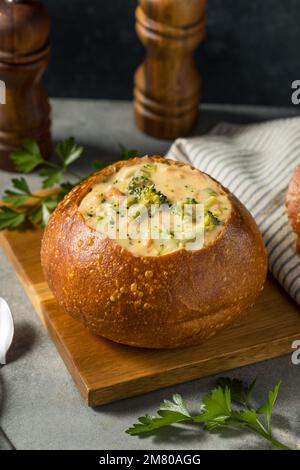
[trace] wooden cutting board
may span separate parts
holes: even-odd
[[[4,251],[11,262],[33,305],[49,332],[57,348],[85,400],[92,407],[127,397],[133,396],[178,383],[292,352],[291,345],[294,339],[300,339],[300,315],[299,308],[284,292],[274,280],[269,279],[263,293],[249,316],[233,327],[222,332],[200,346],[174,350],[152,350],[138,349],[119,345],[91,334],[81,324],[64,314],[59,308],[44,279],[41,268],[39,255],[40,249],[41,231],[37,229],[19,232],[11,231],[0,232],[0,242]]]

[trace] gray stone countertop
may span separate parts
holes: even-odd
[[[186,427],[173,429],[165,429],[150,437],[144,438],[131,437],[124,432],[138,417],[146,413],[154,414],[160,402],[176,391],[182,394],[194,410],[198,408],[199,397],[207,393],[217,379],[215,375],[93,409],[86,406],[64,364],[38,318],[6,257],[0,249],[0,295],[6,298],[11,307],[15,319],[16,331],[15,339],[9,355],[9,363],[0,369],[0,426],[16,449],[157,449],[256,449],[269,448],[268,444],[247,433],[229,431],[222,435],[210,434]],[[112,160],[120,158],[118,143],[138,150],[140,154],[166,153],[171,142],[157,140],[144,135],[135,128],[132,117],[132,104],[127,102],[66,100],[53,99],[52,103],[53,109],[53,133],[55,142],[72,135],[86,147],[86,156],[77,168],[88,173],[91,160],[98,158]],[[278,438],[293,446],[300,442],[300,411],[299,407],[300,367],[292,364],[290,355],[230,371],[226,375],[250,381],[257,377],[257,398],[262,401],[266,392],[281,379],[282,387],[274,417],[274,427]],[[201,123],[196,133],[203,132],[220,120],[236,122],[249,122],[299,114],[297,109],[280,109],[202,105]],[[8,186],[12,174],[0,171],[0,193]],[[33,174],[27,177],[33,188],[39,188],[39,177]],[[9,443],[0,431],[0,449],[9,448]]]

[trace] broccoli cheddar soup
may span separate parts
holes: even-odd
[[[222,231],[231,211],[231,205],[227,195],[218,184],[206,175],[188,165],[178,166],[169,161],[157,161],[144,157],[139,162],[129,163],[110,175],[105,180],[95,184],[91,190],[83,199],[79,207],[79,211],[88,226],[115,240],[119,244],[136,256],[161,256],[180,249],[199,249],[212,243]]]

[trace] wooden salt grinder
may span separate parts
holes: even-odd
[[[145,61],[136,71],[134,82],[134,105],[135,119],[137,127],[146,133],[159,138],[168,138],[172,139],[190,133],[193,129],[197,122],[201,89],[201,80],[193,58],[193,52],[204,36],[205,28],[205,6],[206,0],[139,0],[139,4],[136,10],[136,31],[147,50]]]
[[[4,82],[6,90],[6,104],[0,104],[0,168],[10,170],[14,168],[9,157],[12,151],[21,144],[24,139],[31,138],[38,141],[44,158],[49,158],[51,151],[50,120],[50,110],[48,99],[41,86],[40,79],[49,61],[49,44],[48,40],[50,28],[50,20],[46,8],[39,0],[0,0],[0,79]]]

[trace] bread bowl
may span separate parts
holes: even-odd
[[[41,252],[41,262],[47,282],[62,309],[81,322],[94,333],[116,342],[138,347],[153,348],[174,348],[198,344],[241,318],[255,302],[264,285],[267,269],[267,258],[262,238],[254,220],[248,211],[231,193],[212,178],[188,165],[156,156],[151,157],[145,156],[115,163],[86,179],[69,193],[52,214],[43,236]],[[195,249],[187,249],[185,240],[166,239],[164,248],[160,250],[161,241],[127,240],[122,241],[110,238],[97,227],[103,204],[108,200],[120,207],[123,195],[138,197],[149,195],[149,189],[155,200],[172,202],[179,208],[187,198],[202,203],[206,208],[204,214],[204,245]],[[142,180],[145,184],[141,190],[139,184]],[[146,180],[138,179],[146,175]]]
[[[298,165],[293,175],[289,184],[288,191],[286,197],[286,205],[289,219],[291,226],[297,237],[296,250],[300,255],[300,165]]]

